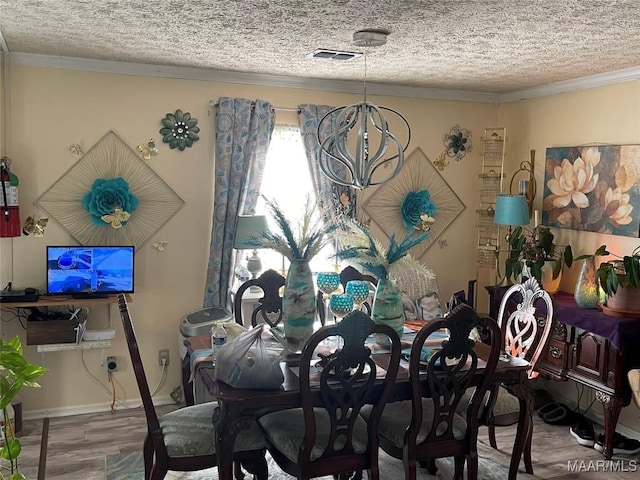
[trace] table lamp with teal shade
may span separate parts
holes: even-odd
[[[260,236],[261,232],[265,232],[269,231],[267,217],[263,215],[239,215],[235,233],[234,243],[233,247],[236,249],[253,249],[252,256],[247,256],[247,269],[252,276],[255,280],[262,270],[262,264],[256,248],[252,245],[251,240]]]
[[[494,219],[494,223],[500,225],[516,226],[529,225],[529,217],[527,201],[524,195],[501,194],[496,197],[496,201]]]
[[[498,225],[505,225],[509,226],[509,233],[508,237],[511,233],[512,226],[521,226],[529,224],[529,210],[527,200],[524,195],[501,194],[496,197],[494,219],[494,223]],[[499,285],[505,286],[511,284],[505,271],[505,275]],[[500,276],[497,268],[496,273],[498,277]]]

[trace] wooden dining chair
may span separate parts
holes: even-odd
[[[523,283],[511,286],[502,298],[497,319],[500,325],[504,342],[504,353],[512,356],[526,359],[530,364],[527,374],[530,380],[537,377],[536,364],[547,347],[554,320],[554,309],[552,300],[548,293],[542,289],[535,278],[530,278]],[[485,407],[481,413],[481,423],[487,425],[490,444],[493,448],[497,448],[495,427],[513,425],[518,422],[520,411],[520,402],[516,396],[510,392],[510,385],[505,384],[498,387],[492,387]],[[532,431],[529,434],[524,453],[525,468],[528,473],[532,473],[531,450]]]
[[[446,318],[434,319],[419,330],[411,347],[409,358],[409,369],[412,391],[412,400],[387,404],[377,425],[381,448],[390,455],[403,461],[406,479],[415,479],[417,474],[417,463],[427,466],[430,473],[435,473],[435,459],[454,456],[456,478],[461,478],[466,459],[469,480],[477,478],[478,468],[477,443],[478,413],[496,367],[501,352],[500,329],[493,319],[479,317],[469,305],[461,304],[453,309]],[[490,352],[484,365],[474,349],[475,342],[469,338],[471,331],[479,327],[483,327],[492,333]],[[364,418],[369,419],[370,407],[363,410]],[[465,395],[469,388],[475,392],[470,398]],[[448,332],[448,337],[443,338],[443,332]]]
[[[392,390],[399,364],[401,346],[399,337],[389,326],[375,324],[367,314],[361,311],[353,311],[336,324],[326,325],[314,333],[307,342],[301,354],[299,373],[301,404],[299,408],[269,413],[259,418],[258,423],[262,427],[270,454],[283,471],[299,479],[306,479],[333,474],[335,478],[350,478],[352,473],[367,470],[371,480],[379,479],[377,422]],[[383,370],[374,362],[370,351],[365,342],[372,333],[385,334],[390,340],[389,361]],[[338,336],[345,343],[335,353],[325,357],[318,363],[318,348],[325,339]],[[366,404],[372,404],[368,423],[358,414]]]
[[[215,443],[216,433],[213,424],[213,414],[218,402],[210,402],[177,409],[159,418],[155,409],[142,362],[125,295],[121,294],[118,298],[119,310],[127,343],[147,422],[147,433],[143,445],[145,480],[162,480],[169,470],[176,471],[197,471],[217,466]],[[242,430],[235,443],[234,458],[242,463],[248,471],[255,474],[259,480],[268,480],[268,470],[265,456],[266,448],[264,437],[255,422],[248,430]],[[237,479],[241,480],[240,472],[236,467]]]
[[[263,295],[258,301],[258,305],[253,310],[251,316],[251,326],[253,327],[260,323],[263,323],[273,327],[279,324],[282,319],[282,298],[280,294],[280,290],[285,284],[285,278],[273,269],[269,269],[262,273],[258,278],[249,280],[240,285],[235,294],[234,301],[234,315],[237,323],[243,324],[242,311],[242,302],[243,296],[247,289],[259,289]]]

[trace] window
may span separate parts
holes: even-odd
[[[287,219],[295,226],[303,215],[305,199],[307,195],[315,196],[311,178],[299,128],[295,126],[277,124],[274,130],[268,151],[261,189],[261,194],[274,201],[279,205]],[[333,270],[335,259],[330,258],[334,251],[334,245],[328,245],[311,260],[310,266],[313,272]],[[270,268],[280,271],[288,268],[289,262],[284,260],[280,254],[270,249],[259,250],[259,255],[262,261],[263,271]],[[266,214],[269,220],[269,224],[273,231],[280,231],[264,205],[264,200],[260,197],[256,210],[256,214]]]

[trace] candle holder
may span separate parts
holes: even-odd
[[[370,294],[369,285],[369,281],[357,280],[351,280],[346,283],[345,289],[345,293],[352,296],[355,309],[359,309],[364,302],[368,299]]]

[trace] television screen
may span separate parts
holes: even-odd
[[[98,297],[121,293],[134,293],[134,246],[47,246],[47,295],[70,295],[78,297]]]

